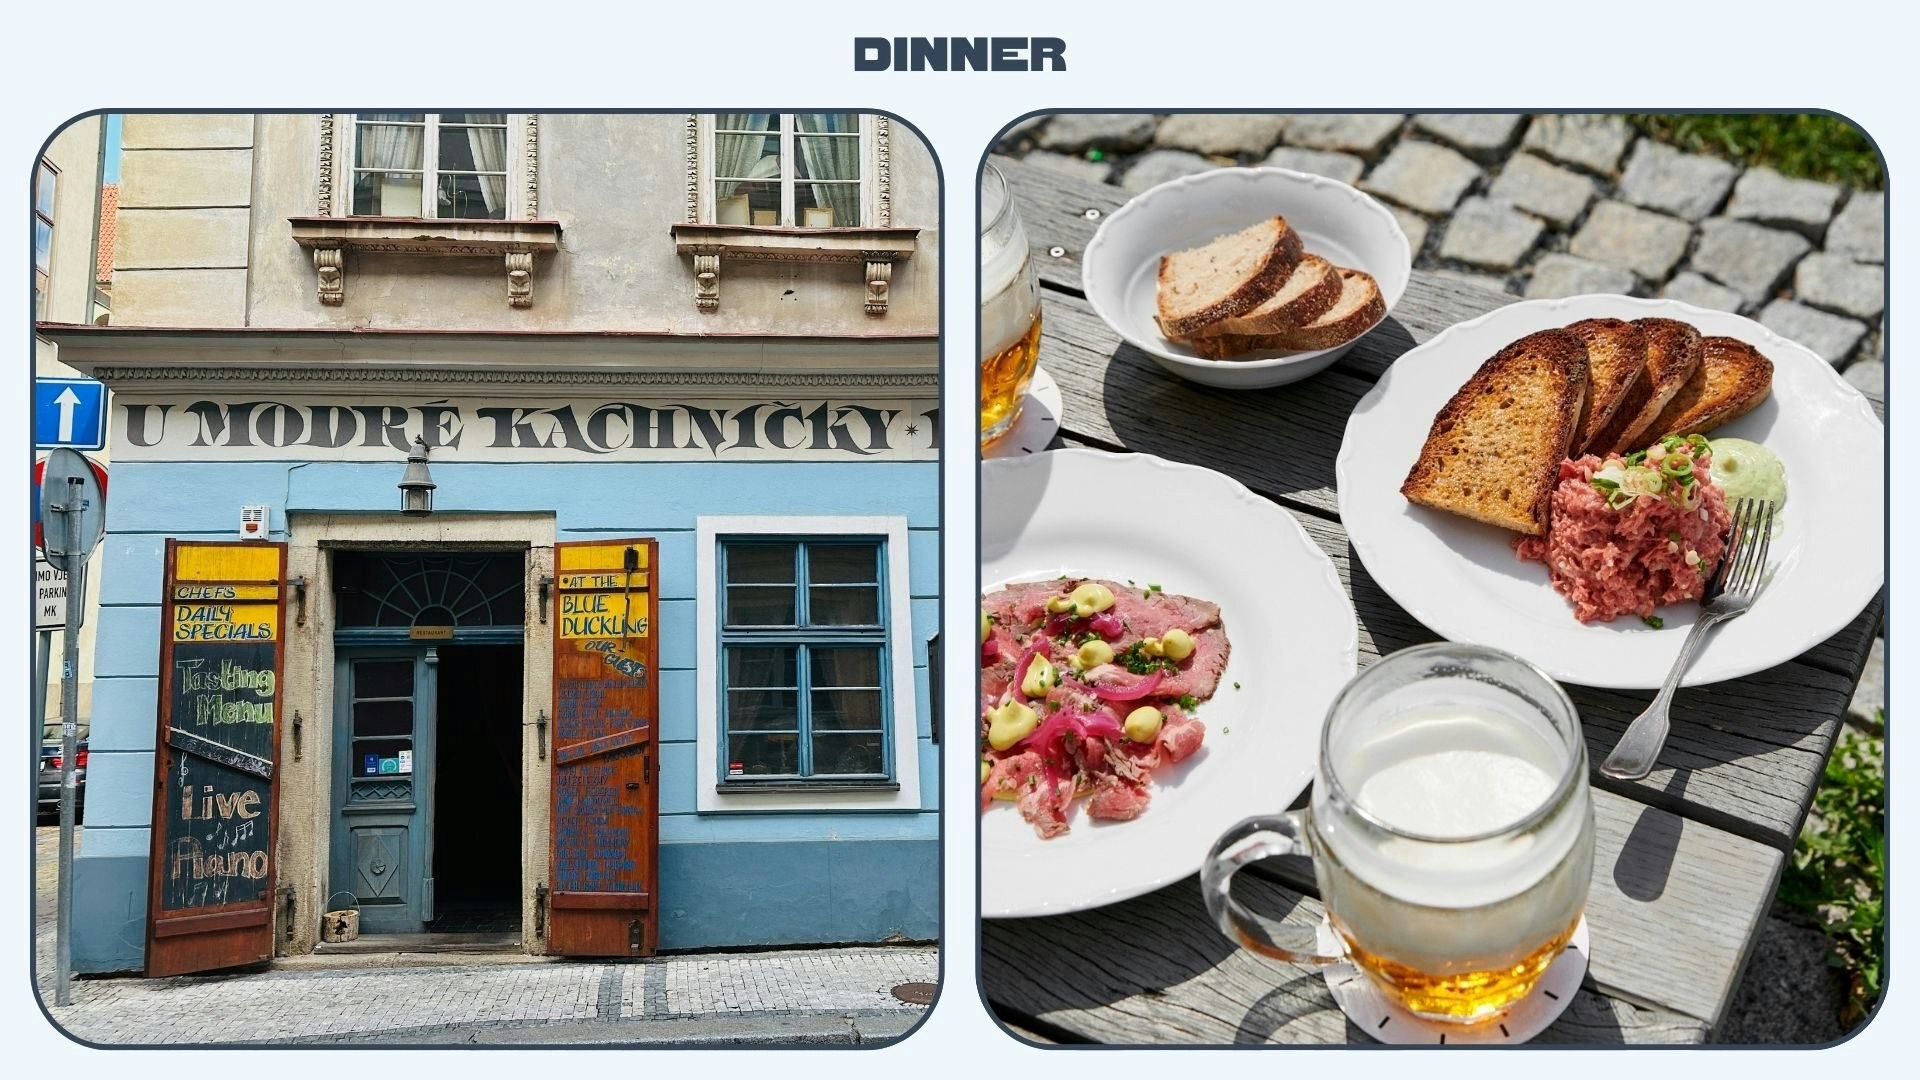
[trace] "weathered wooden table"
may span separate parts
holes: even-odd
[[[1679,692],[1673,732],[1652,775],[1627,783],[1593,775],[1597,852],[1588,910],[1592,962],[1582,993],[1539,1041],[1575,1043],[1692,1043],[1706,1040],[1729,1005],[1882,617],[1878,599],[1842,632],[1793,661],[1741,680]],[[1512,301],[1507,296],[1418,271],[1393,315],[1324,374],[1294,385],[1256,392],[1219,392],[1173,378],[1112,332],[1081,296],[1079,255],[1104,216],[1127,200],[1121,189],[1076,182],[1011,159],[997,158],[1023,215],[1042,282],[1044,325],[1041,363],[1060,383],[1066,403],[1059,445],[1148,453],[1217,469],[1288,509],[1326,551],[1351,591],[1359,622],[1361,664],[1435,636],[1386,596],[1351,552],[1337,512],[1333,464],[1349,412],[1388,364],[1446,327]],[[1066,1042],[1192,1044],[1368,1042],[1335,1006],[1318,971],[1272,963],[1229,945],[1208,920],[1194,878],[1132,900],[1072,916],[986,921],[982,929],[982,978],[988,1000],[1004,1022],[1033,1038]],[[1235,891],[1251,905],[1305,924],[1321,918],[1310,867],[1303,860],[1277,859],[1240,878]],[[1653,695],[1570,686],[1596,766]]]

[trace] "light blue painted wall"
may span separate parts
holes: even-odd
[[[938,629],[938,464],[928,462],[518,463],[466,463],[433,465],[437,513],[524,511],[554,512],[561,541],[608,535],[653,535],[660,543],[662,892],[662,947],[870,940],[894,934],[933,938],[938,916],[938,750],[931,744],[925,642]],[[695,518],[704,514],[906,515],[909,528],[908,552],[918,739],[911,749],[919,759],[921,809],[915,812],[697,814],[695,807]],[[132,880],[126,860],[145,861],[149,840],[164,540],[232,538],[242,503],[268,503],[274,539],[286,539],[287,511],[389,511],[397,508],[399,462],[118,463],[102,563],[85,847],[76,882],[92,879],[109,892],[99,907],[138,917],[139,907],[117,896]],[[84,971],[123,969],[128,929],[121,918],[75,942]]]

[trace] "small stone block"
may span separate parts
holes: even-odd
[[[1410,139],[1401,142],[1360,184],[1364,190],[1425,213],[1438,215],[1451,212],[1464,194],[1482,175],[1479,167],[1457,152],[1437,144]]]
[[[1326,177],[1351,185],[1358,181],[1366,165],[1361,158],[1350,154],[1283,146],[1275,149],[1266,157],[1264,164]]]
[[[1597,205],[1570,243],[1569,250],[1574,255],[1631,270],[1645,280],[1655,282],[1663,280],[1685,253],[1692,230],[1684,221],[1637,208],[1621,202],[1609,200]]]
[[[1775,299],[1759,313],[1758,321],[1770,329],[1805,346],[1837,367],[1845,363],[1855,347],[1868,331],[1867,325],[1855,320],[1823,312],[1793,300]]]
[[[1450,221],[1439,253],[1441,257],[1495,270],[1509,270],[1519,265],[1537,241],[1544,228],[1543,222],[1503,204],[1477,197],[1463,202]]]
[[[1619,185],[1620,196],[1629,202],[1691,221],[1699,221],[1718,207],[1733,184],[1738,171],[1734,165],[1715,157],[1685,153],[1665,144],[1642,138],[1635,146]]]
[[[1550,163],[1530,154],[1519,154],[1509,160],[1489,190],[1489,197],[1541,217],[1561,228],[1571,227],[1596,196],[1596,184],[1588,176]]]
[[[1183,149],[1210,155],[1262,154],[1277,143],[1287,124],[1285,115],[1248,113],[1244,114],[1176,114],[1168,117],[1160,125],[1154,137],[1154,146],[1162,148]]]
[[[1121,181],[1122,188],[1135,193],[1142,192],[1177,177],[1210,170],[1220,167],[1217,163],[1192,152],[1173,150],[1155,150],[1138,157],[1127,170]]]
[[[1618,115],[1569,114],[1536,116],[1530,124],[1523,140],[1523,148],[1536,151],[1555,161],[1601,175],[1613,173],[1632,138],[1632,132],[1624,118]]]
[[[1590,294],[1630,294],[1636,283],[1635,275],[1629,270],[1563,253],[1553,253],[1542,257],[1535,265],[1524,294],[1528,299],[1548,299]]]
[[[1714,218],[1702,223],[1699,242],[1691,259],[1691,267],[1738,291],[1748,303],[1761,304],[1783,284],[1795,263],[1811,249],[1811,243],[1799,234],[1726,218]]]

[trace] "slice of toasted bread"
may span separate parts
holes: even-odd
[[[1563,328],[1540,331],[1515,341],[1486,361],[1435,417],[1428,438],[1400,490],[1408,500],[1528,535],[1543,535],[1547,528],[1551,495],[1561,463],[1567,456],[1588,384],[1586,349],[1578,335]]]
[[[1772,362],[1747,343],[1725,337],[1704,337],[1701,363],[1644,435],[1647,443],[1669,435],[1704,434],[1752,410],[1769,395],[1773,370]]]
[[[1566,328],[1580,337],[1587,349],[1589,382],[1585,406],[1573,443],[1574,447],[1584,448],[1611,421],[1646,366],[1646,346],[1643,332],[1630,321],[1597,317],[1573,323]]]
[[[1247,313],[1269,300],[1293,274],[1302,256],[1301,238],[1283,217],[1277,215],[1237,232],[1223,236],[1199,247],[1162,256],[1159,264],[1156,296],[1159,325],[1171,337],[1187,337],[1214,323]]]
[[[1646,341],[1646,366],[1609,422],[1584,449],[1585,454],[1628,453],[1642,446],[1653,423],[1698,366],[1702,352],[1701,336],[1696,328],[1679,321],[1661,318],[1647,318],[1634,321]]]
[[[1337,267],[1317,255],[1305,252],[1294,271],[1273,297],[1242,316],[1227,319],[1204,327],[1195,334],[1196,338],[1224,335],[1264,335],[1301,327],[1314,321],[1334,306],[1342,294],[1343,286]]]
[[[1364,272],[1347,268],[1336,268],[1342,291],[1334,305],[1312,322],[1297,328],[1264,335],[1225,335],[1192,339],[1185,342],[1197,355],[1209,359],[1227,359],[1252,351],[1291,350],[1296,351],[1332,348],[1359,337],[1384,318],[1387,309],[1375,279]]]

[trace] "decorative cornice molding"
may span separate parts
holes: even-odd
[[[699,189],[698,113],[688,113],[685,124],[685,196],[684,219],[687,224],[696,223],[698,219]]]
[[[615,371],[518,371],[424,368],[321,367],[259,367],[98,365],[93,372],[94,378],[111,385],[159,382],[201,384],[260,384],[264,383],[337,384],[447,384],[493,386],[529,385],[542,387],[629,386],[881,389],[939,391],[937,373],[761,372]]]
[[[538,186],[539,170],[538,147],[539,138],[537,114],[527,113],[523,121],[524,167],[525,179],[523,216],[533,220],[539,217],[539,195]]]
[[[875,119],[875,143],[876,163],[875,174],[876,196],[875,200],[877,225],[883,228],[891,227],[892,219],[890,184],[890,118],[884,115],[877,115]]]
[[[318,215],[331,216],[333,212],[335,137],[335,114],[323,112],[320,116],[319,149],[316,201]]]

